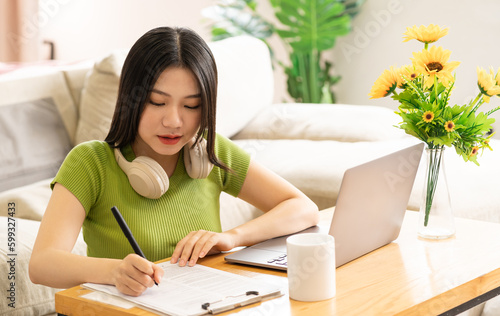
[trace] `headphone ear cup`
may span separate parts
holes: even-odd
[[[138,157],[131,162],[126,161],[118,148],[115,148],[115,156],[118,163],[127,176],[132,187],[138,194],[147,198],[154,199],[160,198],[168,189],[169,185],[169,180],[167,175],[163,168],[153,159],[148,157],[142,156]]]
[[[168,190],[169,184],[169,178],[164,170],[154,159],[144,156],[139,156],[131,164],[128,175],[129,181],[131,185],[138,194],[151,199],[158,199]]]
[[[209,175],[213,168],[213,164],[209,161],[206,146],[206,140],[201,137],[199,142],[195,144],[195,137],[189,143],[184,146],[184,161],[188,175],[194,179],[200,179],[205,178]]]

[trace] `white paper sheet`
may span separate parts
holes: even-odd
[[[147,308],[171,315],[181,316],[188,315],[203,315],[208,313],[201,306],[205,303],[210,303],[210,308],[215,309],[228,306],[232,309],[240,304],[244,306],[246,301],[257,301],[264,297],[274,297],[282,295],[283,291],[274,285],[269,284],[247,277],[199,265],[192,267],[180,267],[176,264],[170,264],[170,261],[159,264],[165,272],[160,284],[147,289],[143,294],[138,297],[127,296],[121,293],[113,286],[87,283],[82,286],[120,297]],[[259,295],[245,295],[249,291],[258,291]]]

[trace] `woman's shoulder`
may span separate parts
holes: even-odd
[[[55,182],[60,182],[74,194],[75,194],[74,187],[79,187],[81,182],[88,183],[96,179],[104,179],[107,170],[112,156],[112,149],[107,143],[100,141],[93,140],[77,144],[67,155],[51,185],[53,186]]]
[[[73,151],[82,152],[86,152],[105,153],[109,152],[113,149],[109,146],[109,144],[103,141],[96,140],[92,140],[90,141],[83,142],[81,143],[76,145],[72,150]]]
[[[228,147],[237,146],[232,140],[218,133],[215,133],[215,146],[216,150],[220,148],[224,148]]]
[[[220,134],[216,133],[214,149],[216,156],[225,156],[225,155],[235,151],[239,151],[239,147],[228,138]],[[218,157],[221,158],[223,157]]]
[[[219,161],[229,168],[229,171],[226,171],[221,168],[214,168],[215,172],[212,173],[221,184],[222,190],[234,196],[237,196],[242,186],[247,173],[250,161],[250,157],[248,153],[231,140],[217,133],[215,143],[215,153]]]
[[[241,147],[228,138],[220,134],[216,134],[215,144],[214,148],[215,154],[219,160],[227,166],[231,168],[235,164],[242,164],[247,167],[250,159],[250,155]]]
[[[112,154],[112,149],[109,144],[103,141],[92,140],[85,142],[81,143],[75,146],[68,155],[68,157],[72,157],[85,160],[93,160],[106,161]]]

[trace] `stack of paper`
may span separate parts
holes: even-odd
[[[284,293],[276,286],[258,281],[251,278],[199,265],[192,267],[180,267],[176,264],[170,264],[170,262],[159,263],[165,272],[160,284],[147,289],[143,294],[138,297],[129,296],[121,293],[114,286],[88,283],[82,285],[88,288],[124,298],[152,311],[181,316],[186,315],[201,315],[221,312],[266,299],[280,296]]]

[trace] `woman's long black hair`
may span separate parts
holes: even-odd
[[[206,131],[208,159],[215,165],[227,170],[227,167],[218,160],[214,152],[217,90],[217,70],[215,60],[207,44],[200,36],[190,29],[184,28],[158,27],[147,32],[134,44],[128,54],[123,66],[120,81],[117,102],[110,129],[105,141],[112,147],[121,147],[133,143],[137,136],[139,123],[144,107],[159,76],[167,68],[172,66],[191,70],[196,78],[200,88],[202,109],[200,126],[197,137],[198,141]]]

